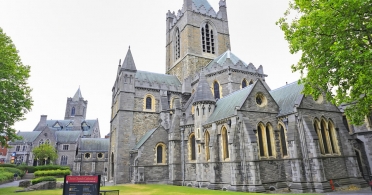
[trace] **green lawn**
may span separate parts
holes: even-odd
[[[188,187],[183,187],[167,185],[119,185],[117,186],[103,187],[102,190],[120,190],[120,195],[159,195],[157,194],[166,195],[186,195],[190,194],[195,195],[206,195],[210,194],[223,195],[251,195],[256,193],[229,192],[227,191],[220,191],[201,189],[194,188]],[[38,191],[18,193],[14,193],[15,190],[21,189],[22,188],[12,187],[10,188],[0,188],[0,194],[13,195],[17,194],[18,195],[62,195],[62,189],[54,190],[50,190]],[[303,195],[311,195],[309,194],[300,194]],[[293,193],[289,195],[294,195]]]

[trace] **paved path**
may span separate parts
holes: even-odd
[[[15,181],[3,184],[0,185],[0,188],[13,187],[18,187],[19,185],[19,181],[23,181],[22,180],[18,180],[16,181]]]

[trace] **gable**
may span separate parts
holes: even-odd
[[[144,145],[151,144],[149,145],[154,145],[155,148],[156,143],[161,142],[166,142],[168,138],[167,133],[163,127],[161,126],[158,127],[150,130],[143,136],[142,137],[137,143],[133,149],[133,150],[137,150],[141,148]]]
[[[336,112],[340,112],[340,111],[337,106],[334,105],[327,101],[326,100],[324,96],[321,96],[315,100],[314,99],[312,96],[305,96],[302,100],[299,107],[302,108],[310,109],[327,111]]]
[[[262,83],[260,79],[258,79],[253,85],[253,87],[250,93],[246,99],[242,107],[241,106],[241,110],[250,111],[261,112],[278,113],[279,111],[279,107],[278,105],[267,89],[265,85]]]

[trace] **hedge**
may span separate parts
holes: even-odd
[[[24,175],[24,171],[21,170],[16,168],[10,167],[0,167],[0,182],[8,181],[14,178],[14,174],[17,173],[19,177],[22,177]]]
[[[14,173],[17,173],[19,177],[23,177],[24,173],[24,171],[16,168],[8,167],[0,167],[0,172],[9,172],[13,174],[14,176]]]
[[[12,164],[0,164],[0,167],[11,167],[23,170],[24,171],[28,170],[28,173],[34,173],[35,171],[48,170],[59,170],[57,169],[64,170],[70,170],[70,168],[69,166],[51,165],[37,166],[33,166],[19,165],[19,166]]]
[[[40,183],[44,181],[56,181],[56,178],[52,176],[48,176],[46,177],[42,177],[31,180],[32,185],[34,185],[38,183]]]
[[[70,175],[71,173],[71,171],[69,170],[48,170],[44,171],[37,171],[34,173],[36,177],[45,176],[61,176]]]
[[[2,172],[1,170],[0,175],[0,182],[8,181],[12,179],[13,179],[14,175],[13,173],[9,172]]]

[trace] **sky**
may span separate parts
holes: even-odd
[[[23,63],[31,67],[31,75],[28,81],[30,86],[33,90],[31,94],[34,104],[31,111],[25,115],[25,120],[15,123],[15,129],[22,131],[32,131],[40,120],[40,115],[47,115],[48,119],[59,120],[64,119],[67,98],[73,96],[79,87],[85,100],[88,100],[87,119],[98,119],[102,137],[110,132],[111,92],[116,76],[119,59],[124,59],[130,45],[137,70],[165,73],[166,14],[168,10],[175,11],[182,8],[183,0],[35,0],[0,0],[0,26],[7,35],[11,37],[18,51]],[[291,71],[291,65],[297,63],[300,56],[290,54],[288,44],[284,39],[284,34],[275,23],[283,15],[289,4],[289,0],[227,0],[227,7],[231,45],[231,51],[246,63],[253,63],[256,67],[263,65],[264,73],[268,75],[266,81],[272,90],[299,79],[300,75]],[[219,0],[208,0],[217,12]]]

